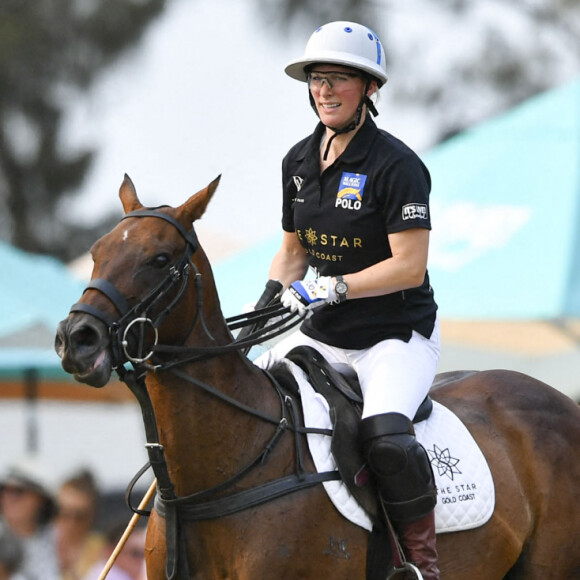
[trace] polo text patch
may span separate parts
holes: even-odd
[[[336,200],[335,207],[341,207],[345,209],[353,209],[357,210],[361,207],[367,175],[355,173],[343,172],[340,182]]]

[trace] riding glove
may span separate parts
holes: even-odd
[[[312,309],[338,300],[334,287],[334,282],[330,276],[318,277],[320,278],[297,281],[291,284],[282,295],[281,300],[284,306],[289,307],[292,312],[298,312],[299,315],[310,314]]]

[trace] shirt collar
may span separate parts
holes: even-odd
[[[365,158],[370,150],[378,129],[370,114],[367,113],[365,121],[340,157],[340,160],[346,162],[355,162]],[[316,159],[320,149],[320,144],[325,127],[320,121],[309,139],[306,140],[298,152],[296,157],[298,161],[303,161],[307,156]]]

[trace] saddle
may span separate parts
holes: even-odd
[[[359,381],[354,370],[347,365],[333,366],[314,348],[300,345],[289,352],[285,357],[301,368],[308,376],[312,387],[325,398],[330,408],[330,415],[333,425],[331,448],[339,473],[349,491],[368,514],[375,525],[383,525],[382,512],[377,492],[361,451],[358,432],[362,413],[363,399]],[[429,418],[434,404],[428,395],[420,406],[412,422],[417,423]]]

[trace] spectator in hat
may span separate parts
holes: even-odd
[[[53,523],[55,512],[55,503],[52,486],[47,472],[35,457],[27,457],[10,467],[5,475],[0,481],[0,518],[11,531],[23,542],[23,557],[22,574],[29,580],[59,580],[58,561]]]
[[[89,470],[83,469],[66,479],[60,486],[57,496],[58,512],[55,524],[62,580],[78,580],[83,577],[95,562],[100,558],[104,543],[103,535],[95,531],[94,526],[99,494],[94,476]]]

